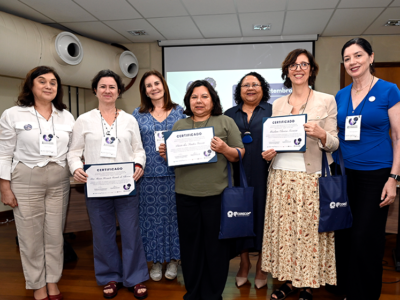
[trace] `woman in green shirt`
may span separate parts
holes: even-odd
[[[210,300],[220,300],[225,286],[229,268],[229,245],[227,241],[218,239],[220,227],[221,207],[221,194],[228,185],[227,161],[234,162],[239,160],[237,149],[244,155],[245,150],[241,140],[241,134],[233,119],[222,114],[222,109],[218,95],[212,86],[206,80],[197,80],[189,87],[184,98],[186,110],[184,112],[189,118],[178,120],[172,130],[180,130],[214,126],[214,137],[211,141],[211,149],[217,153],[217,163],[212,163],[175,167],[175,186],[182,267],[186,290],[185,300],[205,299]],[[166,159],[166,148],[164,144],[160,148],[160,155]]]

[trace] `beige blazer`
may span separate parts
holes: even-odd
[[[307,116],[307,122],[315,122],[326,131],[326,143],[324,148],[318,138],[306,136],[306,152],[304,153],[304,157],[307,173],[311,174],[321,170],[322,150],[326,150],[329,164],[333,163],[331,152],[335,151],[339,146],[339,141],[337,135],[337,108],[334,96],[316,91],[313,91],[312,95],[308,101],[307,105],[304,111]],[[288,103],[289,96],[287,95],[276,100],[273,104],[273,111],[272,116],[281,116],[290,114],[293,108],[293,106]],[[302,107],[299,112],[302,113],[303,107]]]

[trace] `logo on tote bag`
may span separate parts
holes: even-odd
[[[229,218],[236,217],[249,217],[251,214],[251,212],[235,212],[229,211],[228,210],[227,215]]]
[[[332,202],[330,203],[330,207],[331,209],[338,208],[347,207],[347,202],[339,203],[341,202]]]

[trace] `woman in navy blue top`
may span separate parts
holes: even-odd
[[[236,283],[238,287],[246,283],[248,274],[251,267],[249,259],[249,252],[260,252],[262,247],[265,211],[266,195],[266,183],[268,176],[268,168],[269,164],[262,158],[262,122],[263,118],[272,116],[272,105],[266,102],[270,99],[269,90],[269,86],[265,79],[259,74],[255,72],[250,72],[244,76],[239,82],[235,91],[235,101],[238,105],[227,110],[224,114],[233,118],[238,127],[241,132],[243,141],[246,151],[246,155],[243,159],[243,163],[249,186],[254,187],[253,207],[254,217],[254,229],[255,237],[250,237],[237,239],[236,246],[237,253],[241,253],[241,259],[240,268],[236,277]],[[267,284],[267,275],[261,271],[261,254],[257,262],[256,271],[255,286],[259,289]],[[234,163],[235,184],[239,186],[239,174],[238,165]]]
[[[368,41],[361,38],[356,38],[347,42],[342,49],[342,56],[347,73],[352,77],[353,83],[338,92],[336,96],[338,113],[337,117],[339,132],[340,146],[342,150],[348,179],[348,197],[353,216],[353,225],[351,229],[336,231],[336,247],[338,292],[346,295],[347,300],[360,299],[378,300],[381,294],[382,282],[382,261],[384,253],[385,237],[385,228],[389,205],[394,202],[396,194],[396,178],[400,173],[400,92],[396,85],[375,77],[373,68],[374,54]],[[391,128],[392,140],[388,133]]]

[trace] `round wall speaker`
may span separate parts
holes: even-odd
[[[83,57],[83,48],[81,43],[78,38],[73,34],[69,32],[61,32],[56,36],[55,41],[55,47],[58,57],[55,58],[61,63],[72,65],[77,65],[82,61]]]
[[[130,51],[125,51],[120,55],[119,60],[119,65],[121,70],[125,76],[129,78],[133,78],[138,74],[139,66],[138,61],[134,54]]]

